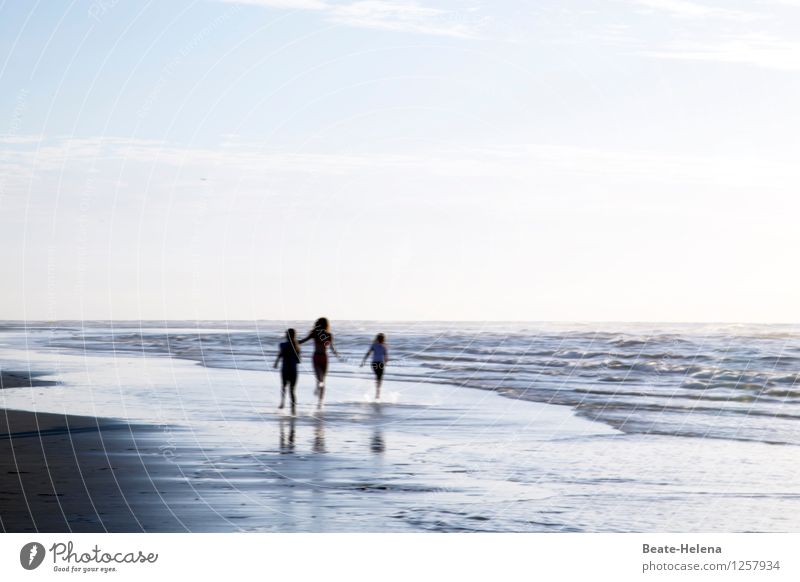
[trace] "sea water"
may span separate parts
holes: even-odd
[[[800,331],[790,326],[418,322],[414,323],[334,322],[332,330],[340,358],[332,357],[325,411],[315,411],[309,344],[303,344],[297,417],[277,411],[278,377],[272,367],[285,327],[294,326],[302,338],[312,322],[183,322],[4,322],[0,327],[0,363],[4,370],[41,370],[60,385],[2,390],[0,404],[12,408],[121,418],[156,426],[157,451],[177,462],[213,512],[212,529],[265,531],[799,531],[800,501],[795,478],[800,438],[797,375],[800,364]],[[386,333],[389,357],[382,404],[374,403],[371,370],[358,366],[377,332]]]
[[[580,415],[630,433],[694,436],[800,445],[800,327],[781,325],[478,323],[448,322],[336,322],[332,329],[341,359],[331,358],[330,375],[347,377],[364,373],[358,365],[378,332],[387,334],[390,358],[386,379],[434,382],[495,391],[508,397],[570,406]],[[35,322],[3,324],[0,342],[33,350],[62,351],[75,354],[136,355],[163,355],[197,362],[206,367],[261,371],[270,370],[286,327],[296,327],[299,337],[310,331],[311,322],[273,322],[149,321],[145,322]],[[310,370],[311,344],[305,344],[302,369]]]

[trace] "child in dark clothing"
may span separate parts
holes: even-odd
[[[281,374],[282,378],[281,401],[279,408],[283,409],[285,405],[285,401],[287,386],[289,387],[290,393],[292,414],[295,414],[296,402],[296,397],[295,388],[297,381],[297,367],[300,362],[300,349],[295,336],[295,329],[289,328],[286,332],[286,341],[280,344],[274,367],[278,368],[278,362],[282,359],[282,365]]]

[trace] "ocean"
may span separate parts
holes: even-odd
[[[149,450],[174,462],[208,509],[191,531],[506,531],[516,532],[639,531],[797,531],[800,497],[796,490],[797,446],[800,442],[800,331],[794,326],[678,324],[598,324],[333,321],[332,330],[341,359],[332,357],[324,412],[315,411],[309,344],[303,345],[297,416],[278,411],[279,379],[272,366],[285,329],[294,326],[302,337],[313,322],[148,321],[144,322],[59,321],[0,323],[0,365],[3,370],[32,370],[58,385],[0,390],[0,407],[113,418],[157,427]],[[358,366],[376,333],[386,333],[389,359],[381,403],[375,403],[371,369]]]
[[[367,373],[358,364],[378,331],[387,334],[391,360],[386,379],[443,383],[465,388],[493,390],[507,397],[568,406],[584,417],[607,424],[624,432],[743,440],[800,445],[800,327],[788,325],[487,323],[442,322],[345,322],[336,322],[332,330],[342,359],[331,358],[330,376],[349,377]],[[312,322],[245,322],[177,321],[109,322],[87,321],[83,322],[7,322],[0,327],[4,344],[34,350],[83,354],[166,356],[193,361],[207,367],[261,371],[270,370],[286,327],[295,327],[301,335],[311,329]],[[306,344],[302,367],[310,372],[310,344]]]

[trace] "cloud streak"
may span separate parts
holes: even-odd
[[[772,36],[752,34],[734,38],[728,38],[711,41],[683,41],[673,43],[660,50],[644,51],[638,54],[664,59],[699,61],[747,65],[784,71],[800,71],[800,42],[787,40]]]
[[[479,31],[479,23],[472,12],[459,12],[423,5],[418,3],[392,0],[357,0],[349,2],[331,2],[320,0],[219,0],[226,3],[278,9],[316,12],[331,23],[359,28],[385,30],[416,34],[442,36],[458,38],[477,38]]]
[[[334,153],[293,151],[261,147],[257,144],[239,144],[235,146],[207,147],[183,146],[150,140],[105,137],[87,138],[62,137],[35,145],[21,141],[17,147],[0,150],[0,171],[22,187],[33,178],[71,173],[90,174],[100,167],[115,168],[124,163],[132,176],[150,173],[146,168],[168,170],[173,174],[195,179],[216,174],[267,182],[284,178],[291,182],[312,175],[349,178],[363,174],[378,174],[389,180],[390,176],[410,174],[445,177],[460,180],[475,178],[503,179],[510,176],[526,181],[581,176],[589,181],[603,176],[603,180],[632,179],[639,181],[677,184],[720,184],[732,186],[793,187],[800,183],[800,170],[793,161],[783,160],[680,155],[660,152],[616,151],[599,148],[538,144],[453,148],[442,147],[413,153],[371,152]]]
[[[678,18],[687,19],[696,19],[721,18],[746,21],[761,18],[760,14],[719,7],[687,0],[628,0],[633,4],[648,9],[665,13]]]

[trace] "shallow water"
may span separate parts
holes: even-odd
[[[387,333],[392,362],[386,374],[389,379],[436,382],[493,390],[512,397],[571,406],[580,414],[629,433],[697,436],[800,445],[800,329],[796,326],[769,325],[649,324],[568,324],[427,322],[383,324],[364,322],[340,322],[333,330],[344,361],[332,361],[331,375],[358,378],[364,371],[357,366],[377,330]],[[215,367],[264,371],[270,368],[284,329],[291,324],[302,334],[310,322],[65,322],[49,323],[0,324],[0,342],[19,347],[23,340],[30,348],[82,353],[169,355]]]

